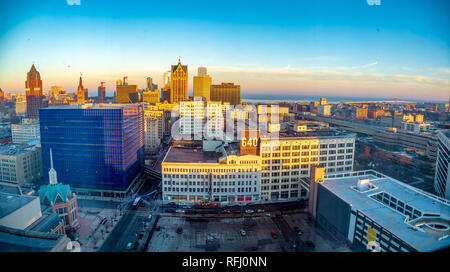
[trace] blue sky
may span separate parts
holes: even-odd
[[[373,97],[377,96],[422,99],[447,100],[450,95],[449,21],[450,1],[430,0],[381,0],[381,5],[368,5],[367,0],[265,1],[108,1],[81,0],[79,5],[69,5],[66,0],[43,1],[23,0],[8,1],[1,0],[0,17],[0,88],[7,91],[23,91],[27,72],[33,62],[41,74],[45,90],[56,84],[71,92],[76,89],[80,72],[91,94],[95,94],[100,81],[106,81],[107,90],[112,91],[116,80],[124,76],[129,76],[129,82],[144,87],[145,78],[150,75],[158,84],[162,84],[162,75],[181,56],[182,62],[189,65],[189,85],[192,90],[192,78],[198,66],[206,66],[215,83],[234,82],[241,85],[243,93],[276,93],[280,94]]]

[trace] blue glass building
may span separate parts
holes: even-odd
[[[59,106],[40,109],[40,121],[42,152],[43,171],[48,181],[48,172],[50,168],[50,149],[52,147],[54,168],[58,174],[59,182],[77,188],[112,190],[125,190],[140,171],[144,163],[144,130],[143,126],[144,110],[142,104],[126,104],[90,105],[81,105]]]

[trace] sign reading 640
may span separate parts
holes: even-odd
[[[257,137],[249,138],[247,141],[247,138],[245,136],[241,138],[241,146],[244,147],[257,147],[258,143],[258,139]]]

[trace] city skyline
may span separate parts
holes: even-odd
[[[0,88],[6,92],[24,92],[25,75],[33,63],[41,73],[44,91],[59,85],[69,92],[76,91],[80,73],[83,74],[84,85],[94,97],[101,81],[105,82],[107,94],[112,95],[116,80],[128,76],[129,82],[144,89],[147,76],[162,88],[163,75],[178,58],[189,67],[188,89],[191,96],[193,89],[193,78],[199,66],[207,67],[213,83],[232,82],[241,86],[243,95],[269,95],[275,92],[282,95],[311,96],[383,97],[448,101],[450,80],[448,18],[445,13],[449,6],[447,1],[435,1],[431,4],[423,1],[398,1],[394,3],[381,1],[381,5],[370,5],[364,0],[344,1],[317,1],[313,3],[283,3],[269,8],[266,2],[241,4],[236,8],[229,4],[209,3],[208,10],[199,3],[179,3],[172,9],[161,3],[108,1],[108,5],[85,1],[60,1],[39,3],[16,1],[5,6],[1,15],[7,22],[0,27]],[[23,14],[16,13],[26,5],[27,9]]]

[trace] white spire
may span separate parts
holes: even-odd
[[[50,159],[51,167],[49,171],[49,181],[50,185],[56,185],[57,183],[57,175],[56,171],[53,167],[53,165],[52,150],[50,147]]]

